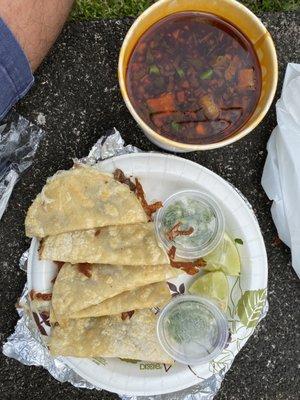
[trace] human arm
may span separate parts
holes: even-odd
[[[32,71],[35,71],[42,61],[57,38],[68,16],[74,1],[72,0],[0,0],[0,16],[12,32],[25,53],[30,64]]]
[[[26,94],[34,82],[33,73],[42,61],[59,34],[73,4],[73,0],[0,0],[0,121],[13,105]]]

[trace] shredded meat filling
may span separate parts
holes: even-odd
[[[60,261],[55,261],[53,262],[57,265],[58,271],[58,273],[64,264],[64,262]]]
[[[170,260],[174,260],[175,258],[176,251],[176,247],[174,246],[173,246],[169,249],[168,253],[168,257],[169,255]]]
[[[41,255],[43,251],[44,245],[44,241],[45,240],[41,239],[38,251],[39,259],[41,259]]]
[[[145,198],[145,194],[143,188],[141,184],[137,178],[135,178],[135,183],[132,182],[130,178],[127,177],[121,169],[116,169],[113,175],[115,180],[119,181],[121,183],[128,185],[131,191],[135,192],[136,195],[149,219],[150,221],[152,218],[152,214],[156,212],[158,209],[162,207],[162,203],[160,201],[152,204],[148,204]]]
[[[177,247],[173,246],[169,249],[168,254],[170,261],[170,263],[173,268],[176,268],[184,270],[187,274],[192,275],[198,273],[200,268],[206,266],[206,262],[204,259],[200,258],[194,261],[189,262],[187,261],[174,261],[176,252],[176,248]]]
[[[134,312],[134,310],[130,310],[132,311],[129,311],[121,313],[121,318],[124,322],[126,319],[130,319],[133,316]]]
[[[132,182],[130,178],[125,176],[124,172],[120,169],[116,169],[113,174],[114,179],[120,182],[121,183],[128,185],[131,191],[135,191],[136,188],[134,183]]]
[[[193,227],[191,227],[186,230],[181,230],[179,229],[181,224],[179,221],[178,223],[174,225],[172,229],[167,233],[167,237],[170,241],[174,240],[177,236],[187,236],[191,235],[194,231]]]
[[[145,194],[143,188],[141,184],[137,178],[135,178],[135,184],[136,188],[135,192],[137,197],[140,201],[144,210],[149,218],[150,221],[152,218],[152,214],[156,212],[157,210],[163,206],[162,202],[159,201],[152,204],[148,204],[145,198]]]
[[[92,265],[88,263],[79,263],[78,266],[78,271],[83,274],[87,277],[90,278],[92,276],[92,272],[91,269]]]
[[[29,294],[31,300],[37,300],[50,301],[52,297],[52,294],[50,293],[43,293],[37,292],[33,290],[31,290]]]
[[[201,258],[197,260],[192,262],[170,260],[170,263],[173,268],[178,268],[184,270],[187,274],[192,275],[193,275],[199,272],[200,268],[206,266],[206,262]]]

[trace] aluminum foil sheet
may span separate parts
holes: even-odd
[[[14,186],[22,173],[31,165],[40,141],[44,134],[44,132],[39,127],[32,124],[25,118],[16,114],[15,114],[11,123],[0,126],[0,221],[6,208]]]
[[[100,138],[95,144],[90,151],[87,157],[85,157],[79,160],[76,159],[73,161],[87,164],[92,165],[102,160],[120,155],[133,153],[140,152],[141,150],[131,145],[126,145],[121,135],[115,127],[104,136],[100,137]]]
[[[20,318],[16,325],[14,333],[9,337],[7,341],[3,346],[3,353],[7,356],[13,358],[26,365],[32,365],[41,366],[48,370],[54,378],[61,382],[69,382],[77,387],[92,388],[94,387],[78,375],[57,358],[51,357],[47,348],[43,342],[29,311],[29,302],[27,286],[25,284],[19,303],[19,307],[17,308]],[[20,265],[21,269],[25,271],[28,255],[28,250],[21,256]]]
[[[15,328],[15,332],[9,337],[3,348],[3,353],[7,356],[13,358],[26,365],[30,365],[43,366],[56,379],[61,382],[69,382],[76,387],[101,390],[101,388],[94,386],[82,378],[65,364],[62,359],[51,357],[49,352],[38,331],[29,311],[29,301],[27,285],[25,285],[19,303],[18,311],[20,318]],[[209,378],[194,386],[177,392],[162,395],[150,396],[130,396],[119,394],[121,400],[212,400],[218,391],[224,378],[225,374],[230,367],[233,359],[225,367]],[[82,159],[73,161],[91,165],[110,157],[123,154],[128,154],[141,151],[137,148],[130,145],[126,146],[119,132],[114,129],[106,135],[101,137],[93,147],[88,156]],[[19,265],[22,270],[26,271],[28,255],[28,250],[21,256]],[[266,315],[268,308],[267,302],[261,316],[261,320]]]

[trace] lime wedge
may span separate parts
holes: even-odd
[[[229,290],[228,283],[226,276],[222,271],[217,271],[213,272],[208,272],[201,276],[196,280],[192,284],[189,289],[190,294],[198,295],[214,299],[222,310],[226,311],[228,303]]]
[[[212,271],[221,270],[226,274],[235,276],[239,275],[241,267],[240,258],[237,249],[233,240],[229,237],[227,233],[225,233],[224,238],[220,245],[212,252],[206,256],[204,258],[208,265],[203,269],[206,271]]]

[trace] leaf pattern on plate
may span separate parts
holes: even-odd
[[[180,284],[179,288],[178,289],[178,290],[180,294],[184,294],[185,290],[185,286],[184,283]]]
[[[243,245],[244,244],[243,240],[239,238],[236,238],[234,239],[235,243],[236,243],[240,245]]]
[[[174,283],[168,282],[167,283],[171,292],[172,297],[176,296],[180,294],[184,294],[185,292],[185,287],[184,283],[182,283],[177,287]]]
[[[229,332],[227,342],[225,346],[225,349],[228,347],[232,340],[232,333],[229,327]]]
[[[170,290],[174,292],[177,292],[177,286],[174,284],[170,282],[167,282],[168,285]]]
[[[193,374],[194,375],[198,378],[203,380],[206,379],[202,377],[197,374],[189,364],[188,367],[189,369]]]
[[[167,364],[163,364],[164,368],[166,373],[169,371],[172,366],[172,365]]]
[[[243,325],[247,327],[247,328],[251,328],[256,326],[258,322],[264,307],[266,298],[267,290],[265,289],[259,289],[257,290],[249,290],[244,292],[242,296],[238,302],[237,309],[237,313]]]
[[[154,307],[152,307],[151,310],[156,316],[159,312],[160,310],[160,307],[156,306]]]
[[[235,279],[234,283],[232,284],[229,296],[228,303],[228,311],[231,318],[233,319],[236,312],[237,303],[238,299],[242,296],[243,292],[241,288],[240,277],[241,276],[237,276]]]
[[[100,357],[96,357],[98,358],[92,358],[92,359],[97,365],[101,365],[105,366],[107,363],[107,362],[104,358]]]
[[[39,315],[42,320],[43,323],[49,327],[51,327],[51,325],[49,319],[49,313],[45,311],[41,312],[40,311]]]
[[[33,312],[32,313],[33,317],[37,327],[42,335],[47,336],[48,336],[43,326],[42,327],[43,322],[43,321],[44,320],[40,321],[39,316],[37,313]]]
[[[235,355],[229,350],[227,349],[222,352],[220,356],[219,356],[214,360],[209,363],[209,370],[214,374],[221,372],[222,370],[225,372],[229,369],[234,359]]]

